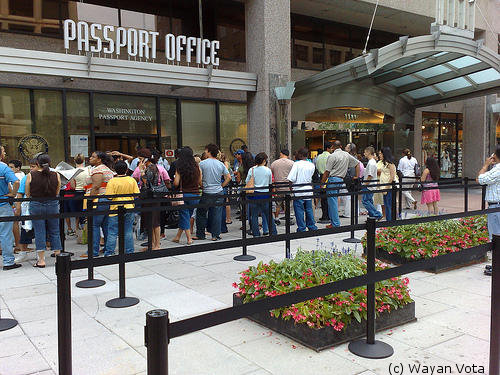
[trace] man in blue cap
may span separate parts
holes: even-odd
[[[241,166],[242,160],[242,155],[245,153],[241,148],[234,153],[235,159],[233,167],[233,171],[237,171],[240,166]]]

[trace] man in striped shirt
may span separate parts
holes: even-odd
[[[500,207],[500,145],[497,145],[496,151],[487,159],[478,174],[477,180],[479,184],[487,186],[485,199],[488,203],[488,208],[493,208]],[[491,239],[493,235],[500,235],[500,212],[488,213],[488,230]],[[491,276],[492,272],[491,266],[486,266],[485,274]],[[493,167],[489,170],[488,170],[491,166]]]

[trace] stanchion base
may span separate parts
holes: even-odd
[[[17,326],[18,324],[17,320],[11,319],[1,319],[0,317],[0,332],[3,331],[5,331],[13,328]]]
[[[106,302],[106,306],[110,308],[123,308],[133,306],[139,303],[139,299],[134,297],[125,297],[123,298],[115,298],[110,300]]]
[[[233,259],[237,261],[251,261],[256,259],[256,257],[252,255],[248,255],[249,254],[245,255],[239,255],[234,257]]]
[[[374,344],[368,344],[365,339],[351,342],[348,346],[349,351],[354,354],[363,358],[378,359],[388,358],[394,354],[394,350],[389,344],[376,340]]]
[[[69,252],[63,251],[60,253],[66,253],[70,255],[70,256],[74,256],[74,253],[73,252]],[[55,253],[53,253],[49,256],[53,258],[57,257],[56,256]]]
[[[330,223],[330,219],[320,219],[318,222],[321,224],[328,224]]]
[[[343,239],[343,242],[350,243],[361,243],[361,240],[357,238],[353,237],[349,238]]]
[[[76,283],[75,286],[81,288],[96,288],[105,285],[106,282],[104,280],[96,279],[86,279],[88,280],[83,280]]]

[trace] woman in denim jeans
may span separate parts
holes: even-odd
[[[59,195],[61,184],[60,177],[58,173],[50,171],[50,157],[46,154],[42,154],[37,157],[37,169],[29,173],[26,182],[25,193],[27,197],[36,198],[55,198]],[[59,222],[59,218],[49,218],[45,220],[32,220],[35,237],[35,242],[38,259],[34,266],[38,268],[45,268],[45,258],[44,253],[46,249],[46,243],[50,241],[51,249],[57,254],[62,250],[60,237]],[[31,201],[29,206],[30,214],[35,216],[59,214],[59,201],[55,199],[53,200],[35,201]]]
[[[202,178],[201,171],[193,155],[193,150],[189,147],[185,147],[180,150],[178,159],[176,163],[176,171],[174,181],[174,186],[179,187],[183,194],[185,207],[179,211],[179,227],[176,237],[171,241],[178,243],[183,232],[186,234],[187,240],[187,244],[191,244],[193,242],[190,229],[190,219],[194,210],[191,206],[198,204],[200,195],[200,187],[202,183]]]

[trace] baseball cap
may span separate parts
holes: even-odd
[[[234,154],[235,155],[243,155],[245,152],[241,149],[237,150]]]

